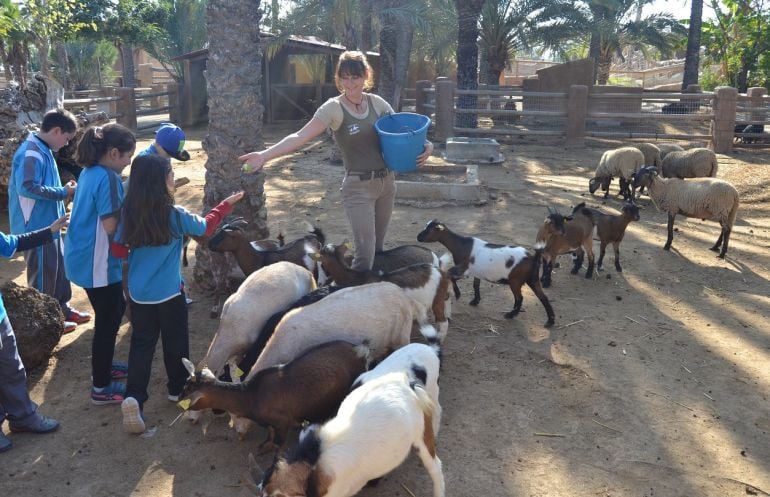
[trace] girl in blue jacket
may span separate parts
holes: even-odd
[[[126,397],[122,404],[124,430],[133,433],[145,432],[143,404],[147,400],[152,361],[158,338],[162,337],[163,355],[167,378],[168,400],[177,401],[186,382],[188,374],[182,363],[182,357],[189,357],[188,317],[181,277],[181,254],[184,234],[194,237],[210,236],[225,216],[230,213],[234,204],[242,199],[244,192],[234,193],[214,208],[203,218],[174,204],[174,174],[169,160],[153,155],[136,156],[131,166],[130,185],[123,206],[113,251],[115,255],[128,258],[128,273],[127,282],[132,329],[128,366]]]

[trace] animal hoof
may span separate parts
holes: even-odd
[[[725,255],[727,254],[720,254],[716,256],[718,257],[716,258],[725,259]]]
[[[544,325],[544,327],[548,328],[553,327],[555,323],[554,319],[549,319]]]
[[[665,245],[663,248],[663,250],[669,251],[670,249],[670,245]]]
[[[503,314],[506,319],[511,319],[515,317],[518,313],[520,311],[511,311]]]
[[[618,272],[622,272],[622,267],[618,266],[616,266],[616,271]]]
[[[718,246],[714,246],[710,248],[711,251],[718,252],[720,249],[720,247]]]
[[[479,304],[480,300],[481,299],[474,299],[468,303],[472,306],[477,306]]]

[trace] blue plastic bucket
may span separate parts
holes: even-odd
[[[416,158],[423,152],[430,120],[428,117],[414,113],[401,112],[383,116],[376,120],[374,125],[379,137],[382,155],[386,165],[390,169],[397,172],[409,172],[417,169]]]

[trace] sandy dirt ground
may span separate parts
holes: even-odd
[[[735,182],[743,200],[726,261],[708,250],[719,234],[716,223],[678,219],[672,252],[664,252],[666,218],[642,196],[642,221],[630,224],[621,251],[624,272],[616,273],[609,254],[603,271],[590,280],[569,274],[569,256],[562,256],[548,293],[557,315],[556,327],[544,329],[545,311],[531,292],[525,289],[524,313],[509,321],[502,316],[514,303],[508,287],[482,283],[480,306],[468,307],[472,291],[469,279],[461,282],[462,298],[454,307],[440,383],[444,414],[437,447],[444,466],[447,496],[586,497],[721,497],[770,494],[770,267],[769,152],[743,151],[720,157],[720,176]],[[86,325],[63,337],[47,368],[30,374],[30,389],[42,412],[62,420],[62,429],[51,435],[11,434],[15,449],[0,456],[0,496],[116,496],[181,497],[250,495],[241,483],[248,453],[254,451],[263,434],[254,430],[240,443],[223,418],[215,418],[205,430],[182,419],[171,425],[181,409],[166,400],[164,368],[157,352],[146,410],[150,432],[141,438],[122,432],[119,406],[93,406],[88,398],[92,328]],[[566,210],[581,201],[600,206],[602,199],[588,195],[587,182],[603,150],[617,144],[593,142],[585,149],[569,149],[516,139],[502,146],[505,164],[481,167],[480,176],[488,191],[490,201],[483,206],[423,208],[397,205],[389,233],[388,246],[411,243],[427,221],[437,217],[456,231],[500,243],[531,245],[549,204]],[[329,163],[330,143],[320,142],[267,168],[266,190],[272,236],[280,229],[291,239],[302,234],[302,219],[317,223],[334,243],[350,236],[338,193],[343,167]],[[362,490],[362,496],[426,497],[432,494],[429,476],[414,455],[374,487]],[[195,363],[203,357],[217,324],[209,316],[213,298],[192,285],[190,315],[191,356]],[[176,165],[177,176],[188,176],[192,182],[178,190],[177,201],[197,211],[203,190],[205,154],[199,144],[206,130],[190,130],[192,161]],[[23,260],[3,260],[0,275],[23,284]],[[115,356],[126,359],[131,327],[122,324]],[[75,305],[89,308],[84,291],[75,288]],[[287,129],[273,129],[264,132],[269,143]],[[612,196],[603,208],[613,212],[622,204]],[[7,230],[7,214],[0,223]],[[258,459],[268,465],[269,455]]]

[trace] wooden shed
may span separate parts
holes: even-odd
[[[343,46],[327,42],[317,38],[294,35],[282,39],[270,33],[262,33],[263,46],[262,75],[262,92],[264,109],[263,120],[268,123],[309,119],[320,105],[329,98],[338,94],[334,81],[334,69],[340,54],[347,49]],[[204,48],[175,58],[182,61],[184,77],[181,100],[181,117],[183,126],[206,122],[208,118],[207,91],[205,76],[208,49]],[[376,75],[378,71],[379,53],[368,52],[367,57]]]

